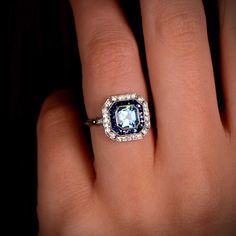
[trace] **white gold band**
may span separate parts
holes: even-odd
[[[103,118],[101,117],[100,118],[92,119],[90,119],[86,120],[84,124],[90,126],[94,126],[92,125],[99,126],[103,124]]]

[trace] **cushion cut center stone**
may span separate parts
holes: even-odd
[[[137,127],[139,123],[138,111],[136,107],[133,105],[128,105],[124,106],[120,106],[117,110],[116,116],[117,124],[120,128],[125,129],[130,129],[137,128]]]

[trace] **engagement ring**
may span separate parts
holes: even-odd
[[[84,123],[89,126],[96,125],[103,125],[105,133],[112,140],[120,142],[136,140],[142,139],[147,133],[150,128],[150,115],[148,107],[148,103],[140,96],[134,93],[129,94],[113,96],[110,96],[105,102],[102,109],[102,117],[94,119],[89,119]]]

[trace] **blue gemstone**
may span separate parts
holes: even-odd
[[[140,133],[144,126],[143,108],[142,105],[135,100],[126,100],[124,101],[120,101],[114,102],[110,109],[109,110],[111,122],[111,127],[113,131],[117,134],[122,136],[125,135],[137,133]]]
[[[138,109],[133,105],[124,105],[126,106],[122,106],[118,107],[116,114],[116,118],[117,124],[120,128],[125,129],[130,129],[137,128],[140,122],[139,120]]]

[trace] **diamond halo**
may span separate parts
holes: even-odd
[[[130,141],[135,140],[139,140],[144,138],[150,128],[150,115],[148,107],[148,104],[145,99],[135,93],[128,93],[128,94],[113,96],[109,97],[105,102],[102,109],[102,122],[104,129],[106,135],[111,139],[115,141],[122,142]]]

